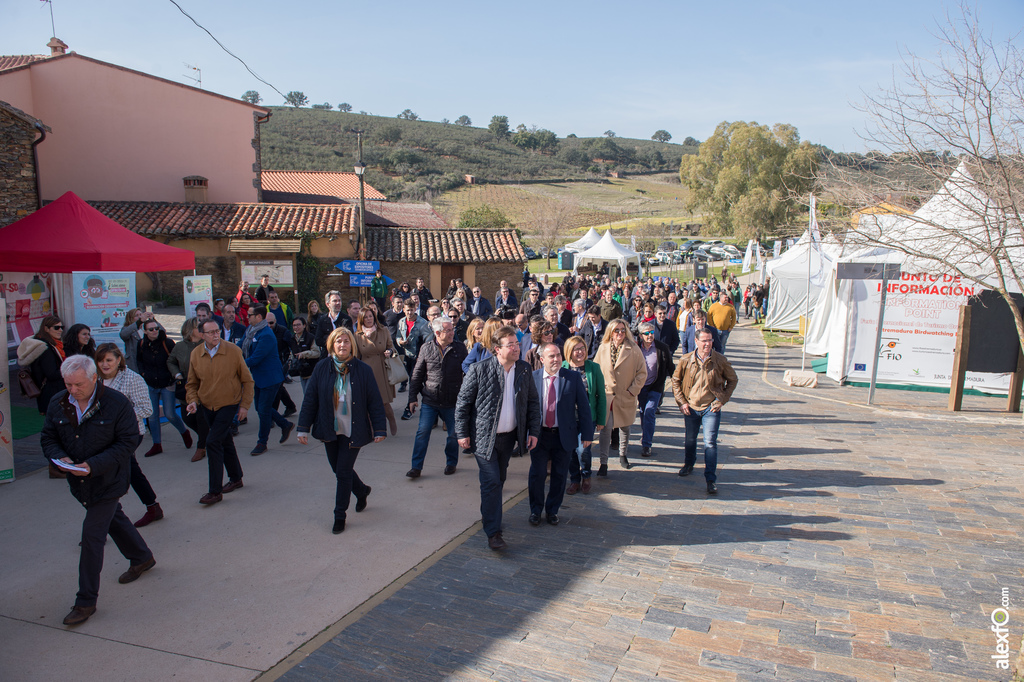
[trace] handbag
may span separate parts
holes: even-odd
[[[175,386],[174,391],[175,398],[182,401],[186,400],[186,380],[182,379],[176,379],[174,386]]]
[[[29,399],[37,399],[41,394],[41,390],[36,384],[28,370],[23,369],[18,371],[18,377],[22,394]]]
[[[289,376],[294,377],[299,377],[301,373],[302,361],[296,356],[292,355],[287,362],[286,371]]]
[[[403,361],[397,356],[385,357],[385,367],[388,383],[393,386],[400,384],[409,380],[409,376]]]

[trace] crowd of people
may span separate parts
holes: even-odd
[[[196,448],[191,461],[208,460],[209,486],[199,503],[212,506],[243,485],[243,470],[233,439],[253,406],[259,423],[253,457],[266,453],[275,426],[284,444],[295,430],[304,445],[310,436],[323,443],[336,483],[332,533],[343,533],[352,496],[358,513],[366,508],[371,489],[354,470],[359,449],[399,432],[392,402],[404,393],[401,420],[418,419],[407,478],[423,475],[431,432],[439,425],[446,432],[444,475],[456,474],[460,451],[477,459],[481,492],[481,516],[491,549],[505,549],[501,528],[502,485],[512,456],[529,456],[530,525],[556,524],[564,496],[592,491],[592,475],[607,477],[609,454],[615,448],[621,469],[630,470],[630,439],[639,416],[640,457],[654,457],[656,421],[669,386],[687,425],[681,477],[694,471],[697,435],[703,429],[706,491],[715,495],[719,412],[736,387],[736,375],[724,354],[741,302],[757,311],[766,301],[768,286],[742,291],[735,277],[684,282],[669,278],[568,277],[548,288],[525,272],[519,295],[503,280],[491,299],[479,288],[453,279],[442,297],[435,297],[422,278],[387,289],[378,271],[369,301],[350,300],[347,307],[339,290],[307,303],[304,316],[283,302],[265,276],[255,290],[243,281],[234,298],[198,305],[175,343],[151,311],[129,310],[120,334],[124,347],[107,342],[97,348],[88,327],[77,324],[66,330],[57,316],[44,318],[37,334],[19,346],[19,360],[39,387],[38,408],[46,418],[41,442],[53,477],[66,477],[76,498],[86,507],[78,599],[65,624],[84,622],[95,610],[103,537],[109,533],[132,565],[120,582],[135,580],[156,563],[137,530],[165,516],[134,454],[148,427],[153,443],[144,458],[162,454],[161,421],[180,433],[186,449]],[[131,524],[117,501],[131,486],[146,507],[145,515]],[[301,410],[284,385],[297,379],[302,391]],[[95,423],[96,413],[117,411],[117,419]],[[599,451],[596,472],[592,466],[594,444]],[[88,444],[78,437],[89,430]]]

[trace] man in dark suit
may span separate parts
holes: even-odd
[[[601,316],[599,307],[595,305],[588,310],[587,319],[582,328],[577,334],[583,338],[587,345],[588,353],[588,359],[593,360],[597,350],[600,345],[604,332],[606,324]]]
[[[698,309],[693,314],[693,318],[694,322],[684,331],[681,342],[682,354],[685,355],[696,350],[695,331],[705,328],[709,329],[712,334],[712,343],[713,349],[717,352],[722,353],[721,341],[719,331],[708,323],[706,313],[702,310]]]
[[[665,344],[672,355],[680,344],[680,337],[674,321],[669,319],[666,305],[663,303],[657,306],[655,322],[656,330],[656,339]]]
[[[241,347],[246,331],[245,326],[236,321],[234,305],[229,303],[225,305],[222,311],[222,317],[221,328],[219,332],[222,339]]]
[[[479,286],[475,286],[472,291],[473,297],[469,302],[469,312],[478,317],[483,317],[485,320],[493,314],[493,308],[490,300],[483,296]]]
[[[563,500],[571,454],[575,451],[580,437],[585,448],[593,441],[594,428],[588,395],[579,372],[561,367],[562,355],[557,344],[545,343],[540,346],[539,353],[543,367],[532,373],[540,400],[541,431],[537,446],[530,452],[531,464],[528,479],[528,487],[531,512],[529,519],[530,525],[537,526],[541,523],[541,511],[545,512],[547,521],[551,526],[559,523],[557,514]],[[544,489],[549,463],[551,480],[548,494],[545,501]]]

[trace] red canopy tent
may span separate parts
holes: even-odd
[[[192,251],[164,245],[134,233],[96,210],[75,194],[69,191],[53,202],[23,219],[0,229],[0,272],[36,272],[69,273],[77,271],[120,271],[137,272],[146,271],[195,270],[195,256]]]

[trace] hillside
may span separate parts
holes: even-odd
[[[363,161],[368,165],[366,180],[393,199],[428,199],[462,185],[467,173],[483,183],[534,182],[539,180],[596,179],[614,170],[634,173],[677,172],[682,154],[696,153],[698,147],[626,138],[561,138],[542,152],[518,147],[509,139],[499,139],[486,128],[331,111],[286,107],[272,107],[273,116],[261,129],[262,162],[265,169],[350,171],[357,160],[356,135],[348,131],[355,128],[364,131]]]

